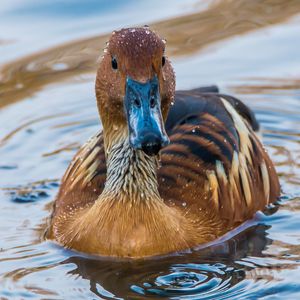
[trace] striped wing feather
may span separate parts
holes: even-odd
[[[183,91],[177,94],[177,114],[175,118],[171,111],[167,124],[171,142],[169,146],[163,149],[161,157],[162,167],[159,171],[160,191],[164,198],[178,204],[183,201],[188,205],[194,205],[204,210],[210,209],[223,218],[233,223],[238,223],[252,216],[255,211],[264,209],[267,204],[275,201],[279,194],[280,189],[275,170],[267,154],[255,132],[259,127],[254,115],[250,109],[240,101],[232,97],[218,94],[200,94],[196,91],[188,93],[188,99]]]

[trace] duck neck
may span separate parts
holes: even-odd
[[[121,201],[140,202],[148,202],[153,200],[157,201],[161,200],[158,190],[157,176],[158,158],[153,156],[149,156],[140,150],[135,150],[130,146],[128,136],[128,130],[127,129],[117,129],[110,131],[109,135],[104,135],[104,141],[106,153],[107,173],[105,187],[102,194],[102,197]]]

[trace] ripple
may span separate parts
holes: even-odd
[[[24,203],[35,202],[41,200],[50,196],[49,190],[53,188],[57,188],[58,187],[58,183],[56,181],[46,180],[45,181],[35,182],[36,183],[31,183],[25,186],[21,186],[14,188],[3,188],[3,190],[7,190],[11,198],[11,201],[19,203]]]
[[[204,298],[208,296],[216,295],[229,289],[234,283],[234,279],[242,276],[233,268],[220,263],[218,264],[191,264],[175,265],[171,267],[171,272],[166,274],[155,277],[150,280],[143,282],[142,285],[132,285],[130,290],[142,295],[172,297],[176,297],[176,299],[197,299]]]
[[[0,165],[0,169],[5,170],[13,170],[18,168],[17,165]]]

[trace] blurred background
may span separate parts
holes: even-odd
[[[0,299],[170,299],[256,299],[262,297],[266,299],[300,299],[300,294],[300,101],[300,0],[220,0],[152,1],[60,0],[3,0],[0,7]],[[156,260],[133,262],[116,262],[87,257],[63,249],[42,239],[60,180],[72,157],[89,136],[101,129],[95,103],[94,89],[95,71],[106,42],[112,30],[146,24],[167,40],[167,54],[174,66],[177,78],[177,89],[188,89],[216,83],[222,92],[232,94],[241,99],[254,110],[262,126],[263,140],[276,166],[282,185],[282,196],[278,205],[270,207],[217,244],[188,254]]]

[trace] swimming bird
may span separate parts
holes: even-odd
[[[277,199],[280,193],[280,186],[274,166],[256,133],[259,126],[254,114],[243,102],[229,95],[220,94],[216,86],[175,92],[175,75],[169,59],[165,54],[165,41],[147,27],[122,29],[112,33],[98,68],[95,85],[97,104],[103,129],[84,144],[72,161],[64,176],[55,202],[48,233],[49,238],[68,248],[95,255],[137,258],[167,254],[194,248],[201,244],[213,241],[252,217],[254,213]]]

